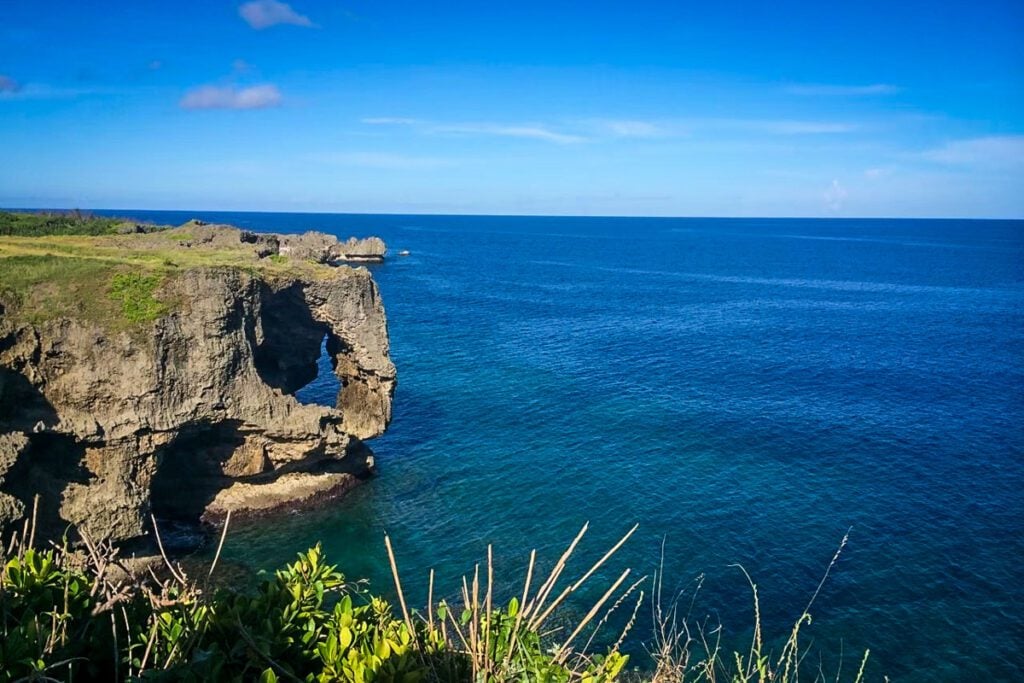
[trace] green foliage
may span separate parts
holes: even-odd
[[[92,616],[97,605],[91,589],[92,581],[86,573],[69,567],[62,561],[63,555],[53,550],[41,551],[30,548],[4,564],[0,591],[0,681],[15,680],[19,678],[37,679],[57,675],[58,670],[69,671],[67,662],[82,662],[74,668],[83,674],[97,674],[97,669],[88,659],[90,651],[110,650],[110,626]]]
[[[236,270],[250,277],[275,282],[293,282],[298,279],[335,280],[363,276],[353,271],[278,255],[262,256],[249,242],[224,240],[205,241],[196,237],[194,223],[175,228],[142,224],[130,220],[92,217],[78,213],[27,214],[0,211],[0,312],[9,318],[35,325],[66,318],[95,324],[117,333],[151,321],[184,304],[193,293],[160,301],[155,295],[161,280],[170,281],[193,269],[223,268]]]
[[[120,304],[123,316],[129,323],[138,323],[151,322],[167,312],[167,306],[156,299],[154,295],[156,290],[163,281],[163,276],[158,274],[124,273],[117,273],[112,277],[109,294],[110,298]]]
[[[59,317],[67,317],[95,321],[115,330],[128,329],[153,320],[169,312],[172,306],[156,298],[157,291],[167,276],[167,271],[119,264],[98,259],[71,257],[49,253],[41,255],[0,256],[0,305],[8,309],[6,313],[34,324]]]
[[[396,618],[389,602],[348,583],[336,567],[325,562],[319,544],[248,593],[225,587],[208,596],[193,585],[176,582],[120,585],[108,582],[94,569],[76,569],[65,551],[24,549],[8,560],[0,577],[0,681],[47,680],[266,681],[417,683],[474,680],[468,656],[450,647],[440,631],[421,621],[411,632],[405,621]],[[615,677],[578,676],[544,652],[538,635],[533,633],[513,664],[517,676],[490,676],[489,680],[598,683]],[[516,610],[515,602],[481,623],[493,636],[492,655],[496,660],[505,656]],[[616,655],[616,674],[626,660]]]
[[[33,547],[29,528],[11,543],[0,573],[0,682],[69,680],[138,681],[216,681],[392,683],[613,683],[624,679],[628,658],[617,650],[633,623],[644,595],[641,589],[628,626],[604,655],[569,646],[629,573],[628,569],[570,634],[542,626],[554,609],[601,566],[617,546],[587,572],[560,591],[555,590],[575,541],[544,582],[532,583],[533,554],[522,595],[492,608],[493,569],[489,551],[485,582],[481,582],[479,569],[463,585],[459,615],[444,599],[424,617],[407,612],[393,553],[387,542],[401,608],[399,615],[385,599],[368,593],[363,584],[349,584],[335,566],[326,562],[319,544],[248,591],[229,586],[210,592],[168,563],[169,579],[125,575],[112,544],[92,544],[83,531],[86,559],[68,552],[67,545],[42,551]],[[776,661],[762,647],[756,588],[754,584],[755,635],[748,654],[734,653],[734,664],[721,657],[716,637],[699,627],[694,631],[708,650],[702,658],[689,658],[690,630],[675,631],[686,620],[654,603],[656,630],[652,656],[656,669],[645,677],[629,678],[654,683],[714,682],[785,683],[796,682],[804,653],[797,644],[797,630],[811,619],[805,611]],[[642,580],[625,590],[590,632],[596,633],[614,610],[632,596]],[[863,680],[866,651],[854,681]],[[659,578],[653,588],[660,595]]]
[[[102,235],[115,233],[119,225],[123,223],[123,219],[96,216],[76,210],[69,212],[17,213],[0,211],[0,235],[17,236],[66,235]]]
[[[110,269],[108,264],[90,260],[66,258],[51,254],[44,255],[20,255],[0,259],[0,293],[6,300],[18,304],[26,303],[30,290],[40,285],[53,285],[54,289],[65,290],[69,284],[81,282],[90,284],[94,287],[109,277]],[[76,296],[79,306],[83,303],[82,299]]]

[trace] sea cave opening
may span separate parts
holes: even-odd
[[[325,333],[320,343],[320,355],[316,362],[317,374],[310,382],[296,391],[294,395],[300,403],[334,407],[342,384],[334,372],[334,363],[329,349],[330,335]]]

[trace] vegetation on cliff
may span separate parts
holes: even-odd
[[[323,681],[410,683],[535,683],[609,683],[622,680],[674,683],[723,680],[764,683],[797,681],[808,652],[797,643],[801,627],[810,623],[810,600],[779,653],[771,653],[761,632],[757,591],[752,581],[756,624],[749,650],[725,654],[720,628],[692,627],[673,603],[663,609],[661,579],[655,576],[650,592],[655,633],[647,648],[653,661],[627,671],[628,656],[619,651],[645,601],[646,577],[629,582],[630,569],[622,571],[583,617],[568,621],[558,615],[568,599],[609,561],[633,529],[577,579],[565,580],[566,566],[585,532],[586,525],[544,578],[533,551],[521,593],[499,603],[490,548],[486,564],[464,579],[457,599],[435,601],[432,571],[426,612],[409,610],[390,540],[385,536],[398,605],[370,592],[364,582],[352,582],[326,561],[319,546],[299,554],[296,561],[264,578],[254,590],[210,586],[217,557],[200,581],[188,578],[181,566],[166,559],[163,580],[152,569],[144,576],[127,571],[113,545],[85,540],[85,559],[69,552],[67,544],[35,548],[31,523],[8,546],[0,575],[0,681],[28,680]],[[591,648],[600,629],[609,629],[615,614],[622,625],[604,641],[613,643],[595,654]],[[852,680],[861,681],[868,656],[866,651]],[[820,670],[803,671],[823,681]]]
[[[0,235],[13,236],[72,235],[102,235],[115,233],[126,221],[120,218],[101,217],[79,211],[63,212],[14,212],[0,211]]]
[[[19,525],[35,494],[41,495],[40,529],[57,536],[69,525],[117,542],[144,538],[149,511],[194,523],[222,517],[226,510],[256,514],[339,495],[372,472],[372,452],[361,443],[382,433],[390,419],[395,378],[383,305],[371,273],[365,268],[335,267],[346,243],[326,234],[277,235],[191,221],[176,228],[149,229],[130,222],[109,234],[0,235],[0,483],[0,527]],[[316,378],[325,348],[340,386],[334,407],[303,404],[295,394]]]
[[[265,278],[327,278],[337,275],[337,269],[307,260],[258,250],[258,242],[243,242],[244,232],[191,222],[178,227],[143,225],[130,221],[70,213],[37,214],[0,212],[0,304],[13,316],[34,323],[61,318],[73,318],[93,321],[110,330],[132,328],[174,310],[176,302],[164,296],[165,284],[184,271],[201,267],[231,267]]]

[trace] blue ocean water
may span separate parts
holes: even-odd
[[[835,672],[840,651],[848,675],[869,647],[871,680],[1011,680],[1021,675],[1024,626],[1024,223],[949,220],[634,219],[139,212],[116,212],[175,224],[193,216],[259,230],[379,234],[392,248],[412,251],[373,269],[386,305],[399,381],[391,430],[373,443],[381,474],[352,495],[324,509],[235,527],[225,551],[229,558],[260,567],[274,567],[318,540],[349,575],[391,586],[382,534],[391,533],[412,602],[423,603],[429,567],[451,594],[492,542],[503,589],[513,591],[532,547],[552,561],[586,520],[591,524],[582,555],[595,559],[636,521],[641,526],[603,578],[631,565],[639,576],[655,571],[664,541],[666,591],[705,575],[692,615],[722,623],[727,645],[742,648],[751,631],[753,602],[739,563],[756,580],[766,630],[784,636],[805,605],[847,530],[850,539],[816,601],[803,641],[824,652],[826,671]],[[332,378],[324,377],[303,391],[306,400],[333,400]],[[639,666],[647,629],[640,623],[629,641]],[[571,607],[587,610],[589,593]]]

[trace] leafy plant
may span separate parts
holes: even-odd
[[[120,303],[123,316],[129,323],[139,323],[150,322],[158,318],[168,311],[166,305],[156,299],[154,295],[163,280],[163,276],[158,274],[146,274],[134,273],[117,273],[112,277],[109,295],[111,299]]]
[[[604,566],[635,531],[636,526],[577,579],[563,582],[566,565],[587,530],[586,524],[543,580],[535,584],[536,552],[532,551],[521,595],[494,605],[494,563],[490,547],[482,577],[481,566],[462,581],[459,605],[433,601],[434,579],[431,571],[426,616],[408,610],[390,538],[384,538],[398,597],[398,614],[387,600],[369,593],[363,583],[349,583],[316,545],[248,591],[229,586],[208,591],[220,548],[204,581],[192,580],[164,555],[165,576],[132,574],[120,561],[116,546],[94,542],[81,530],[85,553],[70,551],[67,542],[44,549],[35,547],[33,522],[6,547],[0,579],[0,682],[70,680],[155,681],[282,681],[376,683],[610,683],[624,679],[628,657],[619,650],[644,599],[643,578],[624,588],[631,570],[623,570],[583,617],[563,630],[547,626],[560,607]],[[775,657],[762,646],[757,592],[754,583],[755,637],[748,653],[725,658],[700,626],[694,639],[685,618],[677,619],[676,608],[660,609],[661,579],[656,576],[654,671],[641,679],[655,683],[726,680],[763,683],[796,681],[803,653],[796,643],[800,627],[809,621],[809,602],[780,655]],[[597,654],[588,650],[613,613],[631,603],[632,612],[614,644]],[[694,641],[705,645],[704,657],[689,658]],[[863,677],[866,652],[855,681]]]

